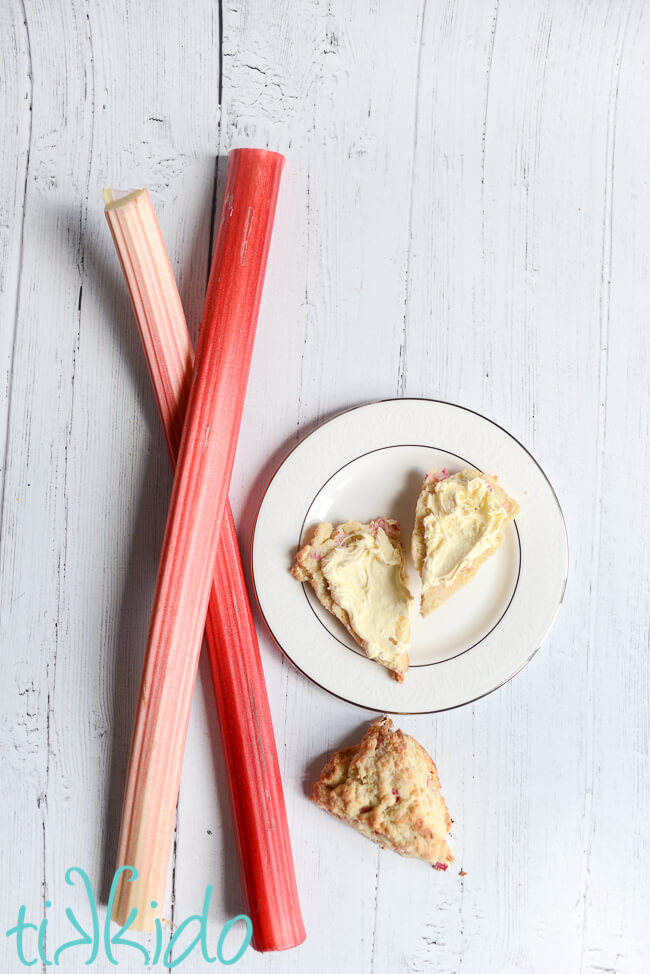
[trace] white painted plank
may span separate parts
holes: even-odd
[[[417,10],[407,17],[397,7],[380,17],[375,9],[356,9],[351,15],[322,4],[291,9],[291,16],[282,16],[266,4],[255,3],[237,20],[229,9],[224,10],[224,117],[222,150],[241,144],[265,144],[286,152],[288,158],[231,492],[244,550],[248,548],[253,519],[266,481],[278,459],[301,435],[327,414],[365,399],[394,394],[404,300],[402,269],[406,258],[409,181],[413,147],[413,113],[404,111],[404,91],[382,67],[390,57],[409,67],[406,77],[414,87],[419,25]],[[304,800],[331,749],[360,736],[363,730],[361,715],[310,686],[290,666],[281,666],[276,648],[262,635],[276,724],[308,940],[298,951],[274,959],[274,969],[288,971],[321,968],[326,937],[328,966],[339,970],[368,969],[374,943],[377,850],[323,815]],[[267,958],[249,957],[246,964],[253,971],[268,963]],[[355,855],[354,875],[349,875],[348,862]],[[342,882],[350,893],[341,897]]]
[[[584,792],[604,706],[594,708],[585,667],[586,641],[600,646],[598,621],[590,626],[590,593],[585,587],[595,556],[591,523],[598,527],[600,504],[598,462],[600,323],[603,316],[603,263],[609,229],[608,156],[611,152],[607,110],[615,95],[617,66],[626,22],[638,25],[639,7],[623,4],[589,9],[580,5],[501,5],[482,46],[488,57],[483,82],[483,143],[477,143],[479,99],[473,101],[473,120],[426,97],[419,115],[430,136],[421,135],[424,152],[432,146],[434,128],[441,146],[424,176],[420,197],[436,201],[415,226],[410,294],[418,310],[426,297],[423,337],[407,328],[407,389],[429,395],[440,377],[443,398],[465,402],[502,422],[538,453],[557,487],[569,521],[573,577],[558,628],[540,658],[494,699],[475,704],[471,732],[463,719],[448,756],[438,746],[438,757],[454,763],[463,783],[463,864],[469,873],[444,922],[422,929],[422,944],[411,965],[415,971],[434,959],[445,970],[582,970],[581,950],[585,857]],[[450,63],[431,58],[433,76],[420,90],[438,92],[454,73],[466,77],[476,66],[473,19],[446,28]],[[615,941],[635,944],[627,962],[605,951],[588,962],[606,969],[636,970],[635,961],[647,947],[646,935],[625,906],[617,928],[603,913],[598,922],[597,944],[605,943],[607,928],[630,930]],[[630,855],[607,880],[619,902],[644,901],[645,882],[638,855]],[[596,673],[597,696],[610,693],[611,681]],[[468,823],[478,812],[486,826],[482,833]],[[585,719],[591,719],[592,739],[584,738]],[[582,525],[586,511],[593,510],[596,520]],[[474,58],[465,63],[460,53],[471,48]],[[632,201],[618,196],[618,206],[631,207]]]
[[[105,849],[105,868],[110,874],[127,756],[151,601],[171,484],[171,475],[136,330],[102,212],[101,187],[107,183],[120,187],[148,186],[171,254],[191,331],[196,335],[205,289],[219,117],[217,97],[219,74],[218,9],[203,3],[190,18],[184,8],[168,9],[165,16],[153,19],[143,5],[130,5],[127,21],[121,22],[120,5],[97,4],[90,24],[101,57],[96,60],[97,92],[102,91],[103,135],[98,137],[93,166],[94,207],[97,216],[93,239],[97,268],[89,268],[90,285],[97,279],[107,290],[108,313],[119,326],[113,340],[116,365],[133,373],[138,398],[130,405],[139,440],[128,452],[119,441],[113,446],[119,460],[133,452],[141,491],[128,520],[130,527],[123,536],[129,564],[122,576],[120,626],[104,658],[100,680],[112,686],[113,719],[117,733],[110,777],[101,805],[111,807],[112,840]],[[205,829],[194,830],[194,817],[207,816],[218,837],[221,829],[214,823],[215,787],[209,788],[219,744],[213,732],[208,739],[199,714],[200,732],[194,715],[189,736],[184,788],[179,801],[179,814],[173,842],[164,917],[168,936],[182,917],[200,908],[206,882],[216,883],[221,871],[215,842]],[[192,80],[197,71],[202,79],[206,97],[195,97]],[[190,887],[190,895],[183,895],[186,874]],[[152,49],[157,53],[155,65],[147,55]],[[204,883],[202,867],[212,874]],[[190,865],[185,874],[179,867],[181,862]],[[98,403],[104,394],[100,388],[95,394]],[[189,825],[183,829],[185,807]]]
[[[60,438],[70,405],[54,366],[57,350],[46,317],[40,312],[44,335],[37,335],[35,307],[40,282],[34,273],[37,255],[33,243],[35,208],[25,209],[25,186],[38,178],[38,123],[32,125],[34,77],[39,61],[23,6],[15,4],[3,10],[3,118],[8,121],[3,148],[2,185],[2,288],[3,450],[0,570],[0,629],[6,678],[2,683],[2,780],[8,826],[2,857],[7,893],[2,915],[7,929],[16,922],[19,905],[26,904],[28,920],[40,923],[46,897],[52,894],[53,884],[48,869],[47,825],[50,805],[56,800],[57,780],[51,794],[53,741],[52,708],[60,615],[60,569],[65,530],[60,456],[65,445],[65,435],[55,451],[53,437]],[[8,968],[16,965],[15,943],[3,937],[0,950]],[[47,415],[33,402],[51,396]],[[36,954],[34,937],[24,946],[29,960]]]
[[[33,102],[32,137],[25,203],[25,241],[20,286],[16,349],[13,364],[6,502],[3,520],[3,554],[14,570],[2,580],[24,589],[27,607],[17,613],[11,635],[37,676],[42,712],[38,741],[40,814],[43,820],[39,871],[11,884],[15,896],[27,897],[34,887],[52,902],[46,944],[48,956],[73,933],[63,914],[65,906],[83,904],[83,896],[65,886],[64,872],[73,865],[85,868],[100,893],[107,802],[104,793],[112,669],[104,673],[105,650],[113,645],[121,598],[120,570],[128,557],[128,517],[119,516],[135,500],[136,472],[124,440],[130,434],[134,391],[128,370],[116,367],[113,337],[87,292],[84,309],[82,286],[91,251],[88,235],[95,192],[91,179],[95,109],[95,82],[90,22],[83,3],[68,8],[55,18],[51,4],[28,4],[26,12],[32,59]],[[23,833],[28,850],[36,848],[34,825]],[[122,455],[110,450],[117,443]]]
[[[645,476],[632,476],[626,489],[625,458],[642,457],[640,470],[647,471],[650,412],[647,377],[650,360],[646,322],[647,318],[648,218],[647,168],[650,161],[650,142],[646,128],[636,122],[645,105],[650,79],[646,54],[650,40],[650,21],[645,5],[631,3],[620,10],[608,66],[607,136],[602,217],[603,241],[601,268],[598,470],[600,492],[595,513],[589,647],[587,661],[587,693],[590,706],[584,812],[585,869],[582,908],[582,966],[588,974],[610,968],[622,972],[643,970],[650,952],[650,933],[647,922],[650,899],[649,811],[647,802],[649,737],[648,687],[650,680],[648,664],[650,592],[647,569],[650,522]],[[621,488],[626,501],[620,505]]]

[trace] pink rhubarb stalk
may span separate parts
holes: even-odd
[[[225,753],[246,908],[254,926],[253,945],[259,950],[286,949],[304,940],[275,743],[260,657],[232,517],[225,496],[235,448],[282,161],[276,153],[240,149],[230,155],[226,190],[197,357],[197,375],[174,488],[155,600],[128,777],[117,865],[135,865],[140,875],[135,883],[122,882],[113,917],[122,924],[134,907],[139,911],[134,926],[151,929],[155,912],[149,905],[163,898],[182,754],[202,631],[197,603],[208,600],[206,640]],[[173,274],[148,194],[144,190],[115,199],[108,191],[106,213],[129,288],[172,461],[176,458],[192,371],[192,349]],[[225,505],[213,584],[209,571],[196,567],[198,547],[202,564],[208,562],[220,510]],[[209,418],[199,408],[202,381],[214,388],[204,396],[213,407]],[[226,455],[208,465],[204,457],[216,440]],[[189,570],[190,590],[174,573]],[[198,491],[199,471],[210,490]],[[183,490],[183,462],[190,471]]]

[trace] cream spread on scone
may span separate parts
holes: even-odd
[[[417,502],[415,527],[412,543],[413,558],[422,579],[423,589],[421,612],[425,616],[472,577],[482,562],[497,550],[503,540],[505,527],[519,511],[517,503],[509,497],[494,477],[472,469],[453,474],[429,472]]]
[[[500,543],[500,536],[508,513],[494,491],[491,483],[484,475],[471,471],[463,471],[438,482],[434,490],[427,494],[425,503],[427,512],[423,519],[424,535],[426,550],[423,566],[423,584],[452,583],[466,563],[490,550],[496,549]]]
[[[396,680],[402,681],[408,668],[408,645],[410,638],[409,615],[414,601],[409,591],[404,552],[400,541],[399,524],[390,518],[379,518],[366,524],[351,520],[336,527],[324,522],[316,527],[312,541],[298,551],[292,571],[296,578],[310,583],[322,605],[340,620],[368,656],[391,670]]]
[[[413,599],[402,577],[402,558],[400,552],[392,545],[382,527],[374,531],[367,525],[362,525],[339,547],[335,547],[322,559],[321,566],[332,597],[345,611],[355,632],[374,651],[380,652],[383,658],[396,657],[403,652],[404,646],[395,621],[410,615]]]

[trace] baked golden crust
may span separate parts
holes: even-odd
[[[312,800],[318,805],[352,826],[371,840],[406,857],[423,859],[438,869],[445,869],[455,858],[446,840],[452,822],[440,788],[438,772],[432,759],[416,740],[400,730],[394,731],[391,719],[386,716],[373,722],[359,744],[337,752],[328,761],[313,789]]]
[[[399,524],[395,519],[379,518],[366,524],[356,521],[348,521],[335,527],[327,522],[317,525],[312,540],[297,552],[291,572],[300,581],[309,583],[322,605],[340,621],[369,657],[389,669],[396,680],[401,683],[408,668],[408,645],[410,638],[409,612],[412,606],[412,600],[408,587],[408,577],[404,552],[401,542]],[[373,536],[383,543],[395,562],[392,569],[408,597],[406,614],[395,613],[390,620],[388,636],[383,645],[365,638],[355,622],[340,600],[336,598],[326,576],[324,567],[337,549],[354,545],[363,534]],[[370,590],[366,604],[367,609],[372,605],[372,594]]]

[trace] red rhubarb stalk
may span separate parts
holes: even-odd
[[[121,886],[113,917],[123,923],[134,906],[138,911],[135,927],[151,928],[155,911],[148,909],[151,899],[162,902],[182,753],[200,641],[194,642],[196,603],[203,598],[206,577],[209,601],[206,639],[226,759],[246,907],[253,923],[253,945],[259,950],[285,949],[304,940],[276,751],[262,667],[231,513],[226,503],[212,588],[209,571],[195,567],[197,547],[207,559],[200,534],[189,522],[202,523],[204,533],[210,533],[210,517],[202,512],[209,505],[212,522],[220,520],[215,492],[223,508],[233,457],[283,157],[259,150],[238,150],[230,155],[226,190],[197,356],[197,375],[182,445],[161,562],[128,777],[118,864],[136,865],[141,878]],[[148,194],[140,192],[115,200],[108,193],[107,216],[128,284],[172,460],[176,457],[192,364],[192,350],[174,278]],[[210,419],[197,407],[207,361],[214,389],[204,395],[213,405]],[[197,587],[183,608],[183,583],[173,577],[175,571],[188,570]],[[204,461],[216,438],[228,456],[219,460]],[[194,473],[183,493],[181,476],[184,461]],[[215,490],[196,489],[207,466],[212,472],[204,482]],[[190,633],[179,632],[179,618],[193,628],[190,654]],[[205,434],[192,444],[192,425]],[[167,732],[171,724],[182,729],[181,738]],[[169,794],[169,809],[157,810]],[[168,561],[181,567],[165,571]],[[194,492],[194,510],[187,510]],[[150,735],[157,725],[158,739]]]

